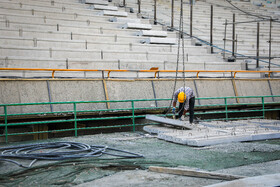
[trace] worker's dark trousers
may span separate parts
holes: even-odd
[[[195,97],[191,97],[193,98],[190,98],[188,102],[189,102],[189,114],[190,112],[189,118],[190,116],[189,121],[191,123],[193,123],[194,115],[194,109],[195,101]],[[179,106],[179,113],[178,118],[182,118],[180,117],[182,116],[184,111],[184,107],[185,103],[180,103]]]

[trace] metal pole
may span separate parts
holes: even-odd
[[[228,121],[228,109],[227,102],[227,98],[224,98],[225,104],[225,109],[226,117],[226,121]]]
[[[7,115],[7,106],[4,106],[5,121],[5,142],[8,143],[8,128]]]
[[[156,2],[156,0],[154,0],[154,25],[158,24],[157,23],[156,19],[157,21],[156,9],[156,5],[157,7]]]
[[[232,55],[234,58],[235,54],[235,14],[233,14],[233,19],[232,34]]]
[[[223,57],[225,60],[225,54],[226,42],[226,38],[227,24],[227,18],[225,22],[225,26],[224,39],[224,48]]]
[[[269,70],[270,72],[271,64],[271,42],[272,28],[272,18],[270,18],[270,28],[269,41]]]
[[[193,15],[193,4],[192,0],[190,0],[190,35],[192,38],[192,29]]]
[[[235,42],[235,55],[237,52],[237,47],[238,35],[236,33]]]
[[[132,117],[133,125],[133,132],[135,132],[135,112],[134,101],[131,101],[132,107],[132,115],[133,119]]]
[[[141,0],[138,0],[138,12],[140,15],[141,11]]]
[[[257,39],[256,54],[256,68],[259,68],[259,22],[257,22]]]
[[[123,6],[126,7],[126,0],[123,0]]]
[[[265,119],[265,110],[264,105],[265,107],[264,102],[264,97],[262,97],[262,105],[263,115],[263,119]]]
[[[76,103],[72,103],[74,104],[74,121],[75,119],[74,123],[76,124],[74,124],[75,128],[74,126],[75,130],[75,137],[77,137],[77,116],[76,107]]]
[[[211,51],[211,55],[213,52],[213,5],[211,5],[211,10],[210,25],[210,39]]]
[[[171,28],[175,27],[174,26],[174,0],[172,0],[171,9]]]

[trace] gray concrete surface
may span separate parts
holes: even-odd
[[[66,101],[85,101],[104,100],[106,99],[102,81],[100,80],[63,80],[49,79],[51,101],[49,97],[46,80],[21,81],[17,80],[1,80],[0,82],[1,104],[16,103],[43,102],[55,101],[53,102]],[[106,80],[107,91],[109,100],[145,99],[152,99],[156,98],[161,99],[165,99],[172,98],[172,95],[174,87],[174,80],[168,80],[149,79],[145,80]],[[194,89],[196,97],[215,97],[234,96],[234,88],[231,80],[229,79],[222,80],[208,79],[186,79],[185,85]],[[237,91],[237,95],[241,96],[264,95],[264,91],[267,95],[271,95],[270,91],[264,90],[262,88],[268,88],[268,80],[252,80],[248,81],[244,80],[239,80],[243,84],[238,84]],[[147,102],[136,102],[134,107],[152,107],[156,106],[161,107],[170,105],[170,101],[151,101]],[[219,99],[220,100],[197,100],[195,105],[204,104],[224,103],[224,101]],[[270,80],[272,86],[273,84],[273,95],[278,94],[279,86],[279,80]],[[125,103],[112,103],[111,108],[124,107],[129,107],[132,105]],[[18,111],[30,112],[34,110],[25,108],[20,110],[10,108],[9,112],[14,113]],[[184,85],[184,81],[178,79],[175,90]],[[243,99],[239,102],[254,102],[257,100],[247,99]],[[235,99],[229,99],[227,103],[234,103],[238,101]],[[48,106],[47,109],[36,108],[40,111],[49,111]],[[97,106],[103,108],[105,105],[99,105]],[[97,108],[92,106],[91,106],[84,108]],[[275,98],[274,101],[279,101],[279,98]],[[271,99],[267,99],[264,101],[271,101]],[[52,72],[48,72],[49,76]],[[114,76],[113,72],[110,76]]]
[[[232,181],[228,182],[224,182],[216,184],[205,186],[208,187],[247,187],[272,187],[279,186],[280,184],[280,173],[276,173],[276,174],[265,175],[261,176],[251,177],[246,178]]]

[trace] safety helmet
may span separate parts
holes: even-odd
[[[178,100],[180,103],[184,103],[186,99],[186,94],[184,92],[180,92],[178,95]]]

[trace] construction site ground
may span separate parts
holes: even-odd
[[[139,130],[135,132],[124,132],[60,138],[28,142],[12,143],[6,144],[2,143],[0,147],[22,144],[44,142],[55,142],[68,141],[85,143],[91,145],[103,145],[136,153],[144,154],[144,158],[128,159],[124,159],[101,157],[54,162],[46,161],[37,161],[30,169],[25,169],[11,163],[5,162],[0,162],[0,186],[55,186],[59,185],[64,186],[146,186],[204,186],[224,182],[222,180],[192,177],[152,172],[147,169],[151,166],[189,168],[199,171],[214,171],[219,173],[244,176],[249,177],[270,174],[280,173],[280,139],[250,142],[234,143],[221,144],[203,147],[194,147],[173,143],[158,139],[155,135]],[[28,165],[31,161],[20,161],[24,165]]]

